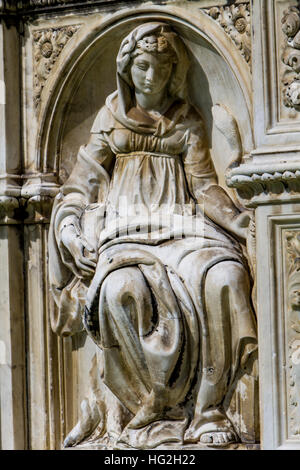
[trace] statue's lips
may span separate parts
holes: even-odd
[[[145,83],[144,85],[144,89],[146,90],[153,91],[154,85],[154,84],[149,83]]]

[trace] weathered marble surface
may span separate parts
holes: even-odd
[[[82,417],[63,442],[66,447],[76,445],[86,438],[147,449],[169,442],[190,442],[221,446],[241,440],[255,441],[255,419],[249,419],[253,411],[256,351],[256,321],[252,310],[248,263],[238,242],[246,243],[251,212],[239,210],[218,183],[207,145],[203,121],[188,101],[186,86],[189,61],[186,47],[169,23],[152,21],[137,26],[123,39],[117,57],[117,91],[108,96],[93,124],[88,144],[80,148],[75,166],[56,197],[50,226],[49,247],[49,274],[51,288],[58,310],[52,321],[53,331],[65,336],[75,334],[84,328],[99,349],[96,362],[91,369],[92,383],[89,395],[82,403]],[[224,107],[216,104],[212,109],[215,125],[228,141],[232,151],[231,160],[239,161],[243,151],[237,123]],[[233,422],[240,419],[242,426],[235,426],[230,422],[230,402],[236,393],[241,404],[231,418]]]
[[[255,215],[248,241],[255,285],[253,297],[258,319],[260,370],[260,411],[262,448],[299,448],[297,401],[298,366],[297,305],[297,281],[293,274],[299,224],[299,111],[297,107],[297,64],[286,59],[291,53],[297,56],[297,0],[263,1],[239,2],[229,5],[224,1],[205,0],[182,2],[109,2],[96,1],[30,0],[21,2],[1,1],[0,60],[1,98],[0,204],[1,244],[3,267],[1,271],[5,314],[0,319],[0,360],[1,448],[58,448],[77,421],[81,402],[89,393],[89,370],[95,351],[94,343],[82,331],[70,338],[58,338],[50,329],[50,313],[55,310],[49,291],[47,268],[47,245],[48,227],[53,199],[72,171],[79,146],[88,141],[90,128],[107,95],[115,89],[115,58],[122,39],[137,25],[152,19],[170,22],[182,38],[191,54],[190,91],[191,100],[202,112],[207,129],[209,147],[221,187],[225,189],[240,209],[249,208]],[[233,156],[231,144],[215,125],[211,110],[216,103],[223,104],[237,121],[244,155],[242,161]],[[287,90],[289,77],[295,81],[294,89]],[[97,85],[101,65],[101,88]]]

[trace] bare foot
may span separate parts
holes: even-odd
[[[238,441],[238,437],[231,423],[221,411],[217,409],[214,409],[200,415],[196,414],[185,433],[184,440],[187,443],[197,443],[199,442],[208,446],[224,446]]]
[[[89,436],[95,429],[99,423],[101,418],[100,415],[99,410],[96,404],[94,404],[91,407],[88,399],[84,399],[81,404],[81,416],[79,420],[75,426],[67,436],[64,441],[64,447],[70,447],[74,446],[78,444],[85,438]]]
[[[237,438],[235,433],[232,431],[219,431],[215,432],[210,432],[202,434],[200,438],[200,442],[208,446],[216,446],[220,447],[229,445],[229,444],[237,442]]]

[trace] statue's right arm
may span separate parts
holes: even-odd
[[[91,276],[94,272],[97,260],[97,254],[83,234],[81,230],[80,219],[84,209],[87,205],[104,200],[108,189],[109,181],[109,171],[113,163],[114,155],[101,133],[92,134],[87,145],[80,148],[75,166],[65,184],[61,187],[59,207],[56,218],[56,232],[59,244],[63,246],[67,251],[73,260],[73,270],[78,277],[82,277]]]

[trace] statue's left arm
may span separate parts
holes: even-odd
[[[250,215],[248,211],[241,212],[236,206],[228,194],[222,187],[218,185],[218,180],[208,148],[203,124],[198,115],[189,128],[186,146],[186,150],[183,157],[185,171],[189,189],[192,195],[197,202],[202,205],[205,213],[211,220],[242,241],[247,238],[247,229],[250,219]]]

